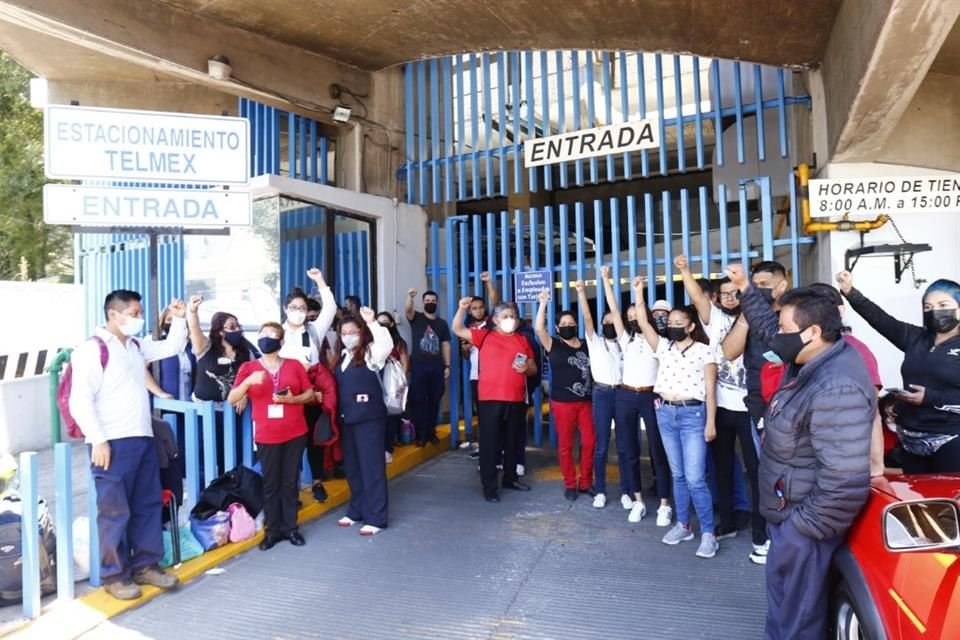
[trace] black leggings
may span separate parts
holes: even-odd
[[[752,513],[751,526],[754,544],[763,544],[766,540],[766,523],[759,510],[758,455],[754,440],[752,421],[748,412],[737,412],[720,408],[716,409],[716,422],[717,436],[711,448],[717,475],[716,480],[717,485],[719,520],[724,527],[734,528],[733,511],[733,482],[736,446],[736,441],[739,440],[750,484]]]
[[[908,475],[930,473],[955,473],[960,472],[960,435],[943,446],[931,456],[920,456],[910,453],[901,447],[901,455],[903,472]]]

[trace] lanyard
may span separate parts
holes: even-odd
[[[280,378],[280,373],[283,365],[282,360],[280,366],[275,373],[270,371],[267,367],[264,361],[261,358],[261,365],[267,373],[271,380],[275,394],[279,390]]]

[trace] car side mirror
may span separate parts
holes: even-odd
[[[894,552],[927,551],[960,547],[960,507],[956,501],[945,499],[932,499],[897,503],[889,506],[883,511],[883,529],[884,541],[887,549]]]

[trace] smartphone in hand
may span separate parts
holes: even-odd
[[[515,358],[513,364],[513,368],[522,367],[526,364],[527,360],[527,356],[522,353],[518,353]]]
[[[290,394],[290,387],[287,387],[278,391],[277,391],[275,395],[280,396],[285,396]]]

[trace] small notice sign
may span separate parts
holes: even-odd
[[[960,175],[941,174],[940,175],[887,177],[822,179],[809,180],[810,209],[812,217],[834,217],[847,214],[865,216],[875,216],[881,214],[918,213],[960,213]]]
[[[536,271],[515,272],[514,277],[514,301],[518,303],[535,303],[539,302],[539,296],[542,291],[546,290],[551,291],[551,300],[553,286],[552,273],[548,270],[538,270]]]

